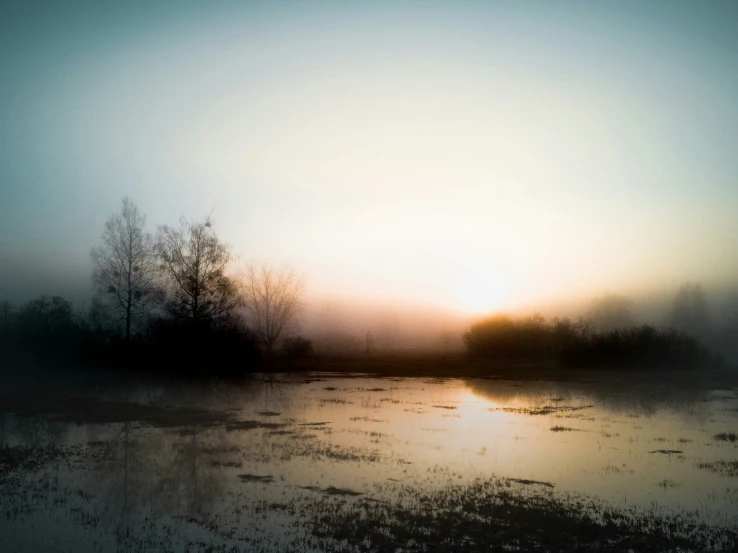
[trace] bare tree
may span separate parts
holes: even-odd
[[[164,308],[175,318],[197,322],[211,321],[232,312],[239,304],[240,300],[235,284],[225,273],[232,258],[230,246],[220,241],[214,231],[209,216],[203,222],[197,222],[181,218],[179,228],[173,228],[165,225],[159,228],[156,250],[170,285],[170,295]]]
[[[292,268],[288,266],[277,267],[267,263],[250,263],[246,267],[241,280],[241,288],[244,305],[249,315],[250,322],[262,344],[268,353],[272,352],[276,343],[296,317],[301,307],[301,296],[304,285],[304,278]]]
[[[112,215],[106,223],[102,236],[103,244],[92,249],[90,254],[93,264],[93,285],[109,310],[118,314],[124,322],[126,341],[130,340],[132,326],[155,305],[158,296],[157,277],[158,271],[153,248],[153,239],[150,233],[145,232],[146,218],[129,198],[123,198],[120,212]]]

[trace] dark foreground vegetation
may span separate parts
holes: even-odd
[[[554,492],[552,483],[491,478],[468,485],[450,486],[437,491],[422,491],[407,487],[397,502],[364,502],[360,509],[350,509],[339,503],[324,503],[314,516],[312,527],[316,535],[338,541],[329,551],[368,551],[386,553],[398,551],[433,552],[519,551],[531,552],[712,551],[734,551],[738,545],[738,532],[735,528],[711,526],[700,522],[690,514],[669,515],[632,509],[618,509],[592,498]]]
[[[0,355],[9,369],[24,363],[97,369],[104,368],[154,372],[176,377],[210,376],[237,377],[253,372],[295,370],[369,373],[402,376],[488,376],[493,374],[510,378],[561,378],[566,370],[625,369],[641,373],[662,370],[720,368],[723,364],[723,359],[695,338],[671,328],[657,328],[646,325],[597,331],[584,320],[576,321],[566,318],[547,321],[541,316],[518,318],[500,315],[476,323],[464,335],[466,352],[442,352],[428,353],[396,352],[327,356],[314,351],[310,339],[297,335],[283,336],[272,350],[268,350],[256,331],[249,326],[246,319],[232,312],[209,320],[195,321],[153,314],[127,339],[113,326],[101,324],[95,303],[87,313],[75,312],[70,302],[60,297],[41,296],[13,310],[0,327]]]
[[[237,272],[233,266],[234,255],[229,244],[219,240],[209,216],[199,221],[182,218],[176,226],[161,225],[155,235],[146,231],[146,218],[134,203],[125,197],[118,213],[113,214],[105,224],[100,244],[92,248],[92,302],[86,309],[75,311],[69,301],[59,296],[42,296],[17,306],[8,301],[0,301],[0,351],[9,366],[17,365],[19,358],[44,363],[122,367],[134,370],[151,370],[181,376],[236,376],[255,370],[261,358],[289,365],[290,359],[310,353],[310,342],[289,332],[301,301],[302,277],[289,267],[277,267],[267,263],[248,263]]]
[[[715,551],[735,551],[738,546],[738,530],[733,526],[704,523],[692,512],[677,513],[615,506],[591,496],[558,492],[553,483],[521,479],[496,477],[479,479],[471,484],[447,485],[432,491],[406,484],[388,485],[395,499],[378,500],[345,488],[306,486],[307,492],[269,501],[251,501],[241,494],[231,516],[198,510],[176,520],[151,522],[142,530],[131,531],[122,520],[115,534],[118,549],[176,551],[304,551],[393,553],[399,550],[418,553],[495,552],[517,551],[526,552]],[[0,487],[7,501],[0,507],[6,520],[30,516],[47,506],[71,508],[73,524],[92,536],[106,529],[105,509],[98,513],[88,504],[93,496],[73,487],[61,488],[59,479],[27,478],[53,466],[82,462],[87,450],[77,447],[28,448],[30,447],[0,447]],[[232,545],[234,536],[242,535],[244,520],[251,521],[277,517],[283,522],[279,534],[242,538],[241,546]],[[241,474],[241,483],[271,484],[271,477]],[[55,494],[64,494],[83,505],[73,507]],[[97,444],[92,449],[100,450],[106,444]],[[23,493],[30,484],[33,494]],[[194,526],[198,532],[187,531]]]
[[[258,339],[242,322],[234,318],[221,318],[216,321],[194,323],[165,318],[151,318],[145,328],[133,338],[127,340],[119,334],[94,323],[96,318],[73,312],[71,304],[62,298],[42,296],[23,305],[0,332],[0,351],[9,369],[16,365],[35,363],[42,365],[122,369],[152,371],[182,376],[217,374],[224,376],[241,374],[256,367],[261,357]]]

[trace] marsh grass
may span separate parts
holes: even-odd
[[[270,430],[282,428],[288,425],[279,423],[267,423],[259,421],[249,420],[244,420],[242,421],[237,421],[231,422],[225,425],[225,429],[228,431],[245,431],[257,429],[270,429]]]
[[[707,470],[714,473],[729,477],[738,477],[738,461],[725,461],[721,460],[719,461],[700,463],[697,466],[701,469]]]
[[[363,422],[384,423],[390,422],[386,419],[376,419],[365,416],[361,417],[355,416],[357,417],[351,417],[349,420],[353,422],[359,422],[359,421]]]
[[[669,479],[660,480],[656,485],[661,488],[665,490],[683,486],[683,482],[679,482]]]
[[[526,479],[507,478],[507,482],[512,482],[523,485],[538,485],[550,488],[554,488],[555,486],[553,483],[549,482]]]
[[[317,492],[330,496],[360,496],[364,493],[348,489],[330,486],[326,488],[322,488],[315,486],[302,486],[299,488],[306,490]]]
[[[241,482],[250,483],[270,483],[274,481],[274,478],[270,475],[239,474],[238,477]]]
[[[738,532],[735,528],[711,526],[700,522],[687,514],[671,515],[633,509],[618,509],[590,497],[556,493],[546,485],[526,486],[529,481],[493,478],[468,485],[450,486],[438,491],[426,492],[413,488],[404,488],[397,502],[373,503],[358,500],[354,504],[323,503],[310,522],[313,534],[327,540],[325,551],[369,551],[380,553],[400,551],[447,553],[481,551],[613,551],[734,550],[738,544]]]
[[[342,398],[324,398],[319,400],[319,405],[334,404],[339,405],[352,404],[353,402],[347,400]]]
[[[490,408],[489,411],[500,411],[510,413],[533,415],[535,416],[542,415],[548,415],[579,411],[593,407],[593,405],[573,406],[554,406],[546,405],[542,407],[506,407]]]
[[[68,459],[73,455],[79,452],[80,446],[75,448],[63,447],[0,446],[0,479],[3,479],[12,473],[23,471],[31,472],[40,470],[41,468],[50,463]]]

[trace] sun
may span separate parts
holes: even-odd
[[[507,280],[501,272],[490,269],[481,269],[462,276],[455,281],[452,290],[452,295],[458,308],[469,314],[481,314],[502,308],[509,299],[510,292]]]

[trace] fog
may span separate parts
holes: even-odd
[[[148,218],[147,230],[210,214],[219,239],[233,248],[235,267],[255,258],[290,264],[305,277],[301,332],[317,337],[339,333],[347,347],[402,349],[454,342],[473,321],[493,313],[585,316],[594,298],[610,292],[631,298],[634,322],[665,325],[678,287],[691,281],[702,285],[715,326],[719,327],[738,275],[738,198],[736,152],[738,44],[734,4],[706,7],[685,3],[666,9],[639,3],[437,3],[430,7],[381,2],[363,6],[314,1],[279,7],[257,2],[205,4],[129,2],[116,8],[79,0],[61,6],[45,2],[7,4],[0,19],[3,106],[0,145],[0,296],[19,304],[44,294],[64,296],[83,312],[92,304],[90,249],[99,244],[104,223],[129,196]]]
[[[559,298],[555,301],[524,304],[514,309],[489,311],[485,313],[471,314],[397,302],[362,302],[358,300],[334,298],[313,298],[308,300],[298,324],[299,331],[312,337],[318,350],[337,353],[398,352],[443,352],[463,350],[462,336],[472,324],[489,316],[501,313],[522,318],[538,313],[548,320],[567,317],[575,320],[579,318],[594,319],[596,304],[609,295],[618,296],[629,303],[629,325],[649,325],[659,328],[676,328],[697,336],[720,349],[732,361],[738,361],[734,342],[738,319],[738,285],[703,289],[707,319],[705,328],[691,329],[688,314],[675,314],[675,303],[681,287],[691,283],[683,283],[679,286],[664,287],[650,292],[621,290],[604,290],[599,294],[583,297]]]
[[[13,0],[0,2],[0,551],[78,551],[341,551],[623,550],[738,551],[738,434],[738,2],[611,0],[283,0]]]

